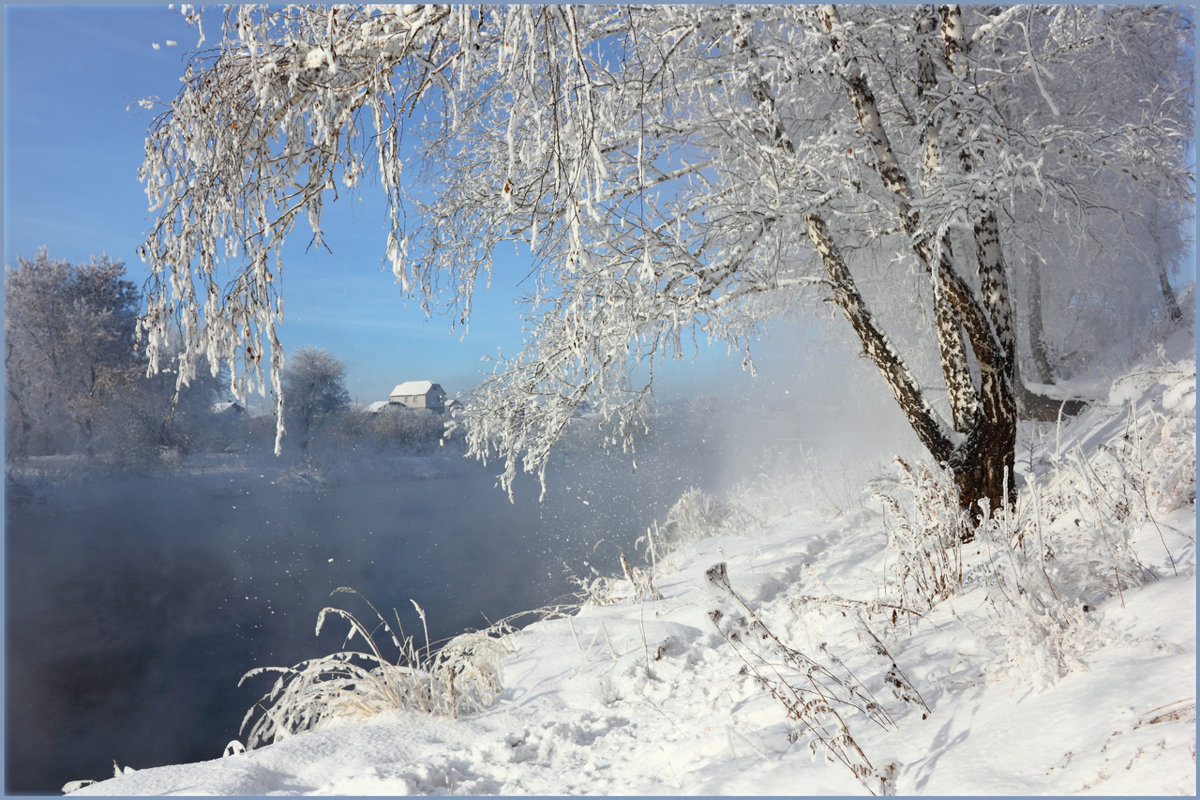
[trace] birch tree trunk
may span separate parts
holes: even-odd
[[[913,428],[931,453],[953,472],[961,507],[978,521],[986,509],[997,509],[1015,501],[1014,467],[1017,417],[1012,373],[1013,329],[998,228],[994,213],[985,213],[974,225],[983,299],[981,303],[960,275],[947,234],[935,246],[912,204],[911,184],[894,151],[866,73],[841,37],[840,22],[836,9],[829,4],[818,9],[818,18],[827,34],[861,130],[870,147],[883,185],[895,198],[897,214],[915,252],[933,280],[937,340],[955,428],[966,437],[943,458],[944,447],[926,432],[936,425],[918,403],[902,400],[912,391],[896,383],[899,373],[874,352],[890,352],[868,338],[869,326],[855,322],[862,299],[843,289],[837,299],[903,408]],[[809,232],[835,285],[846,282],[849,271],[837,267],[841,258],[814,216],[808,218]],[[956,10],[943,12],[947,64],[953,71],[961,32]],[[931,182],[943,167],[937,142],[926,130],[925,179]],[[932,67],[919,52],[918,76],[930,80]],[[968,366],[967,347],[974,356],[979,374],[977,386]],[[928,33],[933,27],[925,22],[921,32]]]
[[[1169,282],[1165,260],[1161,234],[1158,227],[1159,223],[1159,207],[1157,198],[1151,197],[1149,226],[1154,252],[1153,259],[1160,287],[1171,322],[1178,325],[1183,319],[1183,314],[1175,294]]]
[[[1031,255],[1027,260],[1028,281],[1027,290],[1028,324],[1030,349],[1037,379],[1040,383],[1050,383],[1054,379],[1045,338],[1042,302],[1041,273],[1041,260],[1036,256]]]

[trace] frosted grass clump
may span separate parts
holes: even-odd
[[[992,671],[1001,675],[1014,675],[1030,681],[1037,691],[1044,690],[1069,673],[1086,669],[1085,657],[1110,641],[1113,635],[1090,610],[1062,588],[1053,578],[1059,557],[1047,543],[1035,505],[1020,502],[1015,510],[985,519],[976,531],[986,558],[978,569],[979,577],[994,615],[993,623],[1004,658]]]
[[[683,545],[701,541],[725,532],[742,533],[749,528],[757,527],[762,521],[748,509],[738,502],[722,502],[694,487],[688,487],[668,512],[664,524],[660,526],[655,522],[645,536],[638,538],[638,545],[645,545],[648,562],[655,563]]]
[[[1047,543],[1036,496],[1030,489],[1022,493],[1015,508],[994,516],[988,513],[976,527],[956,505],[952,479],[946,472],[922,465],[914,467],[900,461],[898,489],[876,493],[888,513],[888,548],[887,589],[898,597],[901,606],[928,613],[954,597],[981,592],[991,620],[985,634],[995,645],[999,659],[992,671],[1030,681],[1037,690],[1045,689],[1070,672],[1084,668],[1084,657],[1108,641],[1098,621],[1086,611],[1087,607],[1059,585],[1054,576],[1064,569],[1074,574],[1094,574],[1094,570],[1077,563],[1060,563],[1060,554]],[[1068,554],[1101,552],[1093,540],[1088,548],[1072,548]],[[970,533],[971,547],[963,545],[964,533]]]
[[[1195,501],[1195,410],[1180,399],[1194,395],[1194,365],[1168,364],[1136,374],[1142,383],[1117,408],[1093,408],[1093,428],[1104,433],[1064,445],[1056,435],[1044,474],[1027,476],[1016,504],[972,525],[956,507],[951,476],[940,469],[901,463],[896,487],[876,493],[888,512],[889,553],[886,588],[899,596],[902,605],[927,611],[954,597],[982,591],[991,620],[989,634],[1001,657],[991,672],[1025,678],[1041,691],[1071,672],[1084,669],[1088,655],[1121,635],[1105,626],[1096,608],[1109,599],[1124,605],[1126,592],[1149,582],[1182,574],[1170,537],[1176,536],[1165,516]],[[973,545],[961,545],[965,532]]]
[[[897,458],[898,490],[876,492],[875,497],[885,508],[890,558],[886,581],[889,590],[897,592],[903,606],[925,610],[961,591],[963,584],[962,542],[967,530],[967,518],[959,507],[952,480],[946,473],[921,465],[914,467]],[[902,501],[901,496],[912,498],[909,502]]]
[[[379,622],[370,629],[350,611],[326,606],[318,616],[316,631],[318,636],[328,616],[339,617],[351,626],[344,647],[357,635],[364,641],[367,652],[347,649],[291,667],[262,667],[247,672],[239,683],[262,674],[279,673],[274,685],[243,718],[242,731],[258,715],[247,735],[248,749],[276,742],[303,731],[316,730],[338,720],[366,719],[391,710],[413,710],[453,718],[487,708],[501,691],[501,661],[511,650],[506,637],[513,630],[505,619],[484,630],[457,635],[435,650],[429,641],[424,610],[413,600],[425,631],[425,645],[421,648],[405,635],[396,613],[394,627],[376,608],[363,598]],[[398,655],[394,662],[385,657],[374,635],[382,630]],[[343,587],[333,593],[359,593]]]

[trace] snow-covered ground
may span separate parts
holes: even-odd
[[[409,709],[350,718],[208,762],[137,770],[79,789],[78,794],[743,794],[1193,794],[1195,790],[1195,361],[1188,339],[1113,382],[1078,420],[1026,430],[1017,468],[1025,477],[1018,514],[960,548],[933,535],[944,495],[918,467],[872,486],[894,504],[872,498],[823,517],[801,500],[804,475],[779,475],[743,487],[720,501],[691,492],[655,536],[653,562],[618,580],[591,582],[591,598],[575,615],[544,619],[507,636],[499,665],[502,691],[484,710],[453,719]]]

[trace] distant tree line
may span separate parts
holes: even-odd
[[[125,277],[124,264],[103,256],[81,265],[54,259],[43,248],[34,259],[18,258],[16,268],[6,268],[5,328],[6,405],[6,459],[11,460],[44,455],[84,454],[91,460],[102,454],[110,460],[127,460],[166,449],[185,453],[194,448],[200,423],[217,391],[217,381],[207,375],[177,396],[173,374],[147,377],[145,362],[137,348],[134,333],[141,297],[137,287]]]
[[[207,451],[270,452],[274,447],[275,415],[252,417],[228,401],[228,372],[203,367],[189,384],[179,390],[171,367],[150,377],[136,338],[136,320],[144,301],[138,287],[126,277],[124,264],[102,255],[82,265],[55,259],[43,248],[33,259],[18,257],[16,266],[5,268],[5,402],[6,464],[37,457],[73,455],[115,466],[145,465]],[[338,450],[397,449],[426,452],[439,446],[445,422],[440,416],[418,411],[368,413],[351,407],[344,383],[346,364],[323,349],[300,348],[289,356],[283,377],[288,450],[305,458]]]

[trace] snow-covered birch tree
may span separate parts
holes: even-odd
[[[279,9],[241,6],[227,10],[217,46],[194,57],[178,96],[150,127],[142,175],[157,221],[142,250],[152,272],[141,330],[153,361],[172,321],[181,326],[188,351],[230,365],[236,393],[271,383],[279,399],[282,244],[301,222],[319,245],[323,206],[345,192],[377,190],[386,198],[389,232],[379,247],[403,291],[433,305],[446,299],[455,319],[468,320],[474,286],[488,278],[498,248],[517,246],[531,261],[526,349],[499,362],[460,415],[471,455],[502,460],[508,485],[519,471],[541,472],[551,448],[585,400],[611,423],[616,441],[624,441],[650,396],[655,363],[691,353],[699,340],[747,352],[766,317],[835,303],[932,457],[953,470],[964,509],[1001,504],[1011,493],[1017,414],[1017,328],[1010,290],[1013,250],[1048,211],[1080,208],[1098,163],[1113,175],[1143,173],[1145,192],[1186,200],[1192,184],[1178,151],[1190,130],[1177,80],[1142,80],[1147,103],[1102,115],[1074,111],[1080,77],[1116,69],[1134,31],[1183,38],[1186,22],[1169,8],[801,6],[385,6]]]

